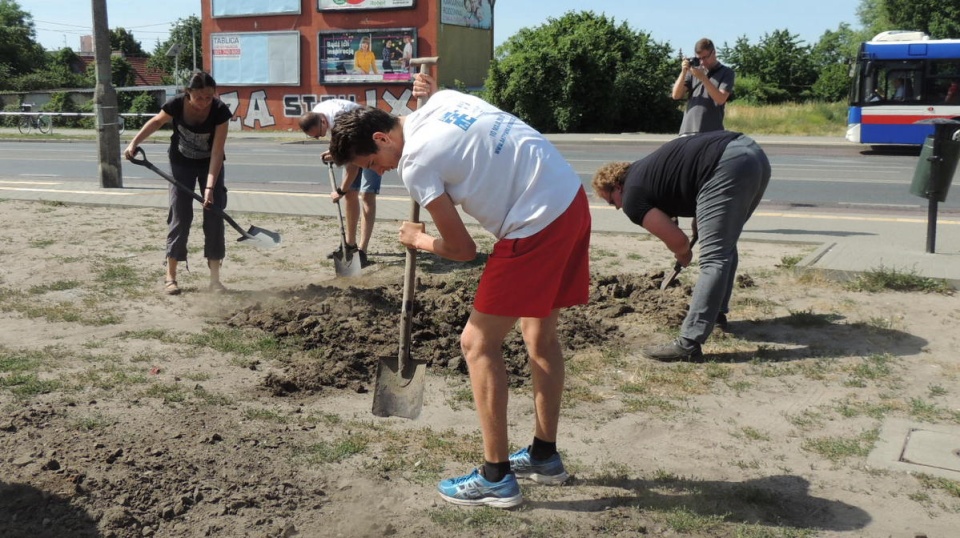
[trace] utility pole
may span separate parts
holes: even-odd
[[[99,156],[99,165],[100,187],[105,188],[122,188],[122,174],[120,158],[120,143],[118,126],[117,95],[112,83],[111,52],[109,32],[107,18],[106,0],[92,0],[92,5],[94,40],[94,52],[96,64],[96,86],[94,96],[95,113]]]
[[[196,58],[196,45],[195,28],[191,26],[192,55],[193,53],[193,69],[194,73],[197,69]]]

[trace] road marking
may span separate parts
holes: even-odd
[[[892,217],[864,216],[829,214],[816,214],[789,212],[755,211],[754,216],[793,219],[826,220],[836,220],[858,222],[915,223],[927,224],[927,219],[919,217]],[[62,183],[4,181],[0,180],[0,191],[36,192],[128,197],[145,195],[162,196],[155,191],[138,192],[119,189],[76,190],[12,187],[1,186],[22,184],[45,185],[57,185]],[[329,198],[329,193],[292,193],[242,190],[230,189],[230,193],[262,196],[303,198]],[[400,202],[409,202],[411,198],[402,196],[389,196],[379,195],[377,200]],[[590,205],[591,210],[597,211],[618,210],[610,205]],[[937,219],[937,224],[946,225],[960,225],[960,220],[948,219]]]
[[[62,182],[55,182],[33,181],[20,181],[4,180],[0,180],[0,184],[11,185],[58,185]]]
[[[77,194],[86,194],[102,196],[133,196],[147,193],[126,192],[109,189],[93,191],[81,191],[75,190],[53,189],[30,188],[14,187],[6,187],[0,186],[0,190],[7,191],[30,192],[56,193]]]
[[[782,212],[757,211],[752,216],[797,219],[826,220],[837,220],[871,222],[918,223],[927,224],[927,218],[911,217],[884,217],[829,214],[786,213]],[[590,205],[591,210],[610,210],[617,211],[617,209],[609,205]],[[944,219],[938,219],[937,224],[960,225],[960,220]]]

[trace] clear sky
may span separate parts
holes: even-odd
[[[546,23],[548,17],[559,17],[569,11],[591,10],[614,18],[617,23],[625,22],[635,30],[648,33],[657,41],[691,54],[695,42],[702,37],[710,37],[719,48],[727,44],[732,46],[738,37],[746,36],[752,44],[757,44],[762,35],[785,29],[798,36],[808,44],[815,43],[825,30],[835,30],[840,23],[848,23],[854,28],[861,27],[855,12],[861,0],[806,0],[802,2],[782,2],[774,0],[730,0],[720,3],[693,3],[678,1],[646,0],[498,0],[495,9],[495,44],[500,44],[523,27],[535,27]],[[171,25],[178,19],[200,14],[200,0],[107,0],[108,23],[111,28],[123,27],[131,31],[147,51],[152,52],[158,40],[165,41]],[[78,51],[80,36],[92,33],[91,3],[86,1],[18,0],[22,8],[33,15],[40,43],[49,49],[59,49],[66,45]]]

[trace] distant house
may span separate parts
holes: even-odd
[[[120,52],[115,52],[114,55],[120,55],[130,64],[134,71],[135,80],[134,86],[159,86],[163,85],[163,76],[168,73],[148,67],[147,63],[149,59],[148,57],[124,56]],[[85,72],[89,65],[95,62],[94,56],[90,53],[81,52],[78,55],[80,61],[79,72]]]

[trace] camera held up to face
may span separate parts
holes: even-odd
[[[699,67],[701,63],[701,61],[699,57],[695,56],[693,57],[687,58],[688,63],[690,67]]]

